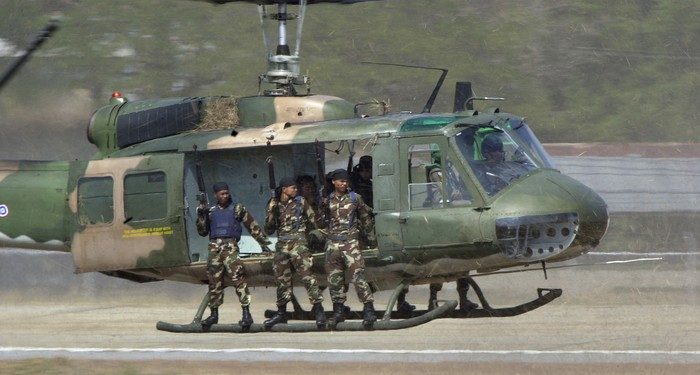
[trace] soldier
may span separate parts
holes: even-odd
[[[353,168],[351,176],[351,184],[352,190],[359,194],[367,205],[373,209],[372,163],[372,157],[368,155],[365,155],[360,158],[359,162],[360,163]]]
[[[241,203],[232,203],[228,185],[223,182],[217,182],[213,187],[217,201],[216,205],[208,207],[201,203],[197,210],[198,216],[196,224],[198,232],[201,236],[209,235],[210,241],[208,248],[209,252],[207,260],[207,274],[209,281],[209,306],[212,314],[202,322],[202,326],[209,326],[218,323],[218,308],[223,302],[224,277],[226,273],[230,278],[239,298],[242,309],[242,318],[238,324],[245,328],[249,328],[253,321],[249,308],[251,297],[246,283],[244,265],[239,258],[238,242],[242,233],[242,224],[258,242],[264,250],[267,250],[268,241],[261,228]]]
[[[328,234],[328,241],[326,247],[326,271],[328,275],[328,283],[334,311],[331,323],[333,327],[338,323],[344,321],[344,305],[347,296],[344,289],[346,269],[352,273],[356,291],[359,299],[364,304],[363,317],[363,323],[366,329],[370,329],[377,319],[373,304],[373,296],[371,288],[364,275],[365,265],[359,245],[358,239],[359,235],[358,221],[368,239],[370,246],[376,247],[376,240],[374,236],[374,225],[371,207],[367,206],[361,196],[347,189],[349,176],[346,170],[339,169],[331,172],[331,178],[334,191],[323,202],[323,208]]]
[[[271,318],[263,323],[266,328],[270,328],[276,324],[287,322],[286,311],[287,304],[292,298],[292,270],[298,272],[302,279],[315,313],[316,325],[323,328],[327,322],[322,304],[323,298],[320,293],[317,281],[311,270],[313,265],[313,258],[306,245],[306,237],[307,229],[316,227],[316,214],[303,196],[297,196],[297,187],[295,181],[291,178],[285,177],[280,181],[278,189],[279,194],[268,202],[266,213],[265,228],[266,234],[270,235],[277,231],[278,239],[276,244],[273,267],[277,283],[277,313]]]
[[[315,179],[309,175],[301,175],[297,179],[298,194],[304,198],[316,215],[316,219],[320,219],[322,215],[319,213],[320,201],[319,193]],[[325,235],[323,229],[316,229],[312,226],[307,226],[306,235],[308,248],[313,253],[323,252],[325,249]],[[319,226],[323,223],[315,223]]]

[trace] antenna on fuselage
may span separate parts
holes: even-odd
[[[307,4],[307,0],[298,0],[299,14],[288,13],[288,2],[283,0],[277,3],[277,13],[268,13],[266,4],[258,4],[258,9],[260,16],[263,37],[268,65],[267,72],[259,76],[259,92],[261,92],[261,86],[263,82],[275,84],[277,88],[264,90],[264,95],[275,96],[292,96],[298,94],[295,86],[306,85],[307,95],[310,91],[308,76],[300,74],[300,48],[303,25]],[[297,20],[295,48],[291,53],[287,38],[287,22]],[[277,21],[277,45],[273,53],[266,29],[270,20]]]
[[[412,65],[394,63],[372,62],[365,61],[361,64],[381,65],[421,69],[432,70],[438,70],[442,72],[430,96],[421,112],[422,113],[430,113],[430,112],[438,94],[441,87],[444,82],[445,78],[448,73],[448,69],[441,68]]]

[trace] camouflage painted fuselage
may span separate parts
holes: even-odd
[[[244,202],[255,217],[264,217],[268,191],[266,159],[271,156],[278,176],[316,175],[316,149],[320,146],[356,141],[366,143],[366,153],[373,157],[373,175],[376,248],[363,251],[367,280],[379,289],[392,288],[404,278],[416,284],[458,279],[471,270],[486,271],[543,261],[559,261],[573,258],[595,247],[607,229],[607,205],[590,189],[544,164],[518,177],[497,193],[487,191],[479,182],[471,161],[479,155],[471,149],[477,145],[480,132],[497,131],[511,137],[513,144],[535,155],[538,143],[527,139],[512,125],[523,121],[520,117],[496,111],[480,114],[474,111],[443,114],[406,114],[356,118],[351,103],[335,97],[310,96],[302,97],[249,97],[233,101],[239,123],[237,129],[197,130],[198,120],[178,128],[176,111],[189,106],[188,116],[203,110],[212,98],[190,98],[160,102],[114,102],[95,113],[90,126],[90,140],[100,148],[94,160],[65,162],[0,162],[0,246],[71,251],[77,272],[98,271],[135,280],[165,279],[206,284],[207,240],[196,235],[196,165],[201,164],[206,186],[221,180],[230,183],[234,201]],[[444,160],[451,160],[452,170],[468,197],[461,202],[439,201],[439,207],[417,206],[417,197],[430,181],[420,180],[407,156],[423,146],[439,146]],[[243,238],[240,245],[249,285],[275,285],[271,256],[262,256],[253,239]],[[180,129],[168,136],[153,136],[147,123],[155,121]],[[314,254],[314,272],[324,274],[324,253]],[[475,144],[460,145],[464,132],[472,132]],[[434,187],[449,190],[449,177]],[[157,112],[168,106],[172,111]]]

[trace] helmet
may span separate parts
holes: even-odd
[[[497,151],[503,151],[503,144],[499,137],[495,135],[491,134],[486,136],[482,142],[481,147],[481,151],[483,155],[485,155],[490,152]]]

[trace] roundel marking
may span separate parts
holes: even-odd
[[[3,204],[0,204],[0,217],[4,217],[8,216],[9,212],[9,210],[7,206]]]

